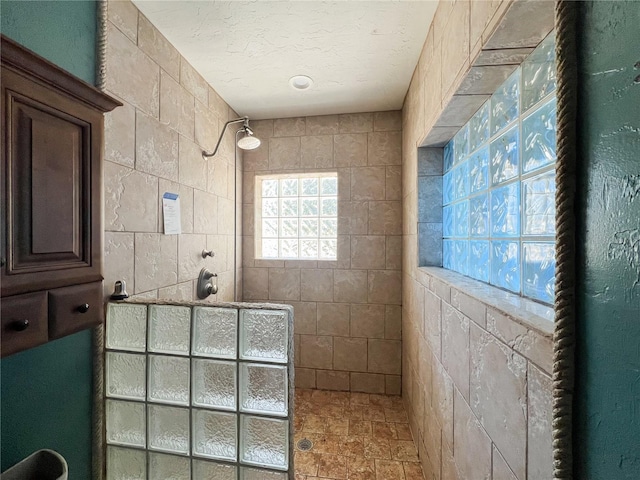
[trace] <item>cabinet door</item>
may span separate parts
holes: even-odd
[[[96,134],[102,127],[102,116],[79,106],[70,100],[35,83],[25,88],[26,79],[3,70],[3,110],[5,145],[3,153],[5,176],[3,200],[6,218],[5,247],[6,254],[2,282],[2,296],[100,279],[100,219],[96,212],[100,202],[99,164],[92,157],[99,158],[101,136]]]

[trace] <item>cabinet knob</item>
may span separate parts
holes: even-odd
[[[11,327],[13,330],[18,331],[23,331],[27,329],[30,324],[29,320],[25,319],[21,320],[19,320],[12,322]]]
[[[82,313],[86,313],[89,310],[90,306],[89,304],[84,304],[82,305],[81,305],[77,308],[78,312]]]

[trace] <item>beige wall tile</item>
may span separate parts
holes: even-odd
[[[426,289],[425,294],[425,301],[424,310],[419,313],[424,315],[424,334],[426,339],[429,343],[431,350],[439,361],[441,358],[441,323],[442,319],[441,302],[440,298],[432,292]]]
[[[296,388],[308,389],[312,389],[316,388],[316,370],[312,369],[302,368],[296,368],[295,373],[296,373],[295,382]]]
[[[346,303],[350,302],[367,303],[367,271],[361,270],[334,270],[334,302],[342,302]]]
[[[134,242],[135,254],[134,266],[135,270],[135,293],[144,292],[175,284],[177,283],[177,235],[165,235],[154,233],[136,233]]]
[[[527,468],[527,475],[531,478],[553,478],[552,415],[552,379],[542,371],[529,363],[528,368],[528,417]]]
[[[332,369],[333,357],[333,337],[327,336],[300,335],[300,364],[302,367],[322,369]]]
[[[338,231],[340,235],[367,234],[368,228],[368,202],[351,202],[339,201],[338,208]]]
[[[334,337],[334,350],[333,367],[337,370],[367,372],[367,340],[363,338]]]
[[[109,0],[108,5],[108,20],[112,22],[119,30],[135,43],[137,42],[138,24],[138,10],[130,0]]]
[[[300,167],[301,146],[300,137],[282,137],[280,138],[273,138],[269,139],[269,170],[295,169]]]
[[[461,1],[454,4],[449,17],[444,31],[442,43],[442,84],[443,98],[450,91],[455,90],[454,82],[460,71],[468,68],[469,58],[469,16],[470,2],[466,1]]]
[[[207,176],[208,162],[202,158],[200,147],[191,140],[181,135],[179,139],[178,157],[179,161],[179,179],[180,183],[193,187],[200,190],[207,190]]]
[[[303,168],[329,168],[334,166],[333,149],[333,136],[329,135],[316,135],[314,136],[305,136],[301,137],[301,161],[300,166]]]
[[[269,169],[269,144],[268,139],[263,139],[261,146],[254,150],[243,152],[243,163],[245,172],[252,171],[261,171]],[[247,199],[246,195],[244,199]]]
[[[297,372],[298,367],[299,369],[300,363],[300,335],[298,334],[294,334],[294,366]]]
[[[349,372],[322,370],[316,370],[317,382],[317,388],[323,390],[346,391],[350,390],[350,383]]]
[[[202,103],[199,101],[195,101],[194,130],[195,141],[201,148],[210,152],[214,150],[218,137],[218,119],[212,110],[207,105]]]
[[[385,194],[385,200],[402,200],[402,171],[400,166],[387,166],[386,169]]]
[[[158,118],[159,110],[159,80],[160,70],[158,66],[110,22],[107,27],[107,41],[109,46],[106,57],[106,87],[121,98],[155,118]]]
[[[198,277],[199,271],[207,265],[202,256],[201,252],[206,248],[207,240],[205,235],[182,234],[178,236],[178,282],[185,282]]]
[[[402,307],[395,305],[385,305],[385,338],[389,339],[402,340]]]
[[[157,63],[169,74],[175,79],[179,79],[180,67],[180,55],[176,49],[157,29],[144,15],[139,15],[138,26],[138,47],[153,59]]]
[[[351,174],[351,199],[356,201],[369,200],[385,200],[385,194],[386,172],[384,167],[362,167],[358,168],[353,168]]]
[[[179,301],[192,301],[196,298],[193,290],[194,288],[193,281],[190,281],[171,286],[158,289],[158,298]]]
[[[351,200],[351,168],[337,168],[338,184],[338,191],[339,201],[347,201]]]
[[[194,191],[194,233],[201,234],[217,234],[218,232],[217,212],[218,208],[218,197],[212,194],[196,189]]]
[[[385,248],[385,236],[359,236],[355,235],[351,237],[351,264],[352,268],[368,269],[385,268],[386,251]]]
[[[457,390],[455,390],[454,411],[454,460],[463,478],[491,478],[491,440],[476,418],[466,402]]]
[[[129,167],[133,168],[135,160],[135,107],[123,101],[123,105],[104,115],[104,131],[105,136],[104,159]]]
[[[217,222],[217,227],[218,233],[225,233],[230,234],[233,232],[234,212],[234,205],[233,201],[222,197],[218,197]]]
[[[401,395],[401,375],[385,375],[385,395]]]
[[[492,466],[492,479],[497,480],[517,480],[517,478],[514,473],[513,473],[500,453],[494,444],[492,448],[493,453]],[[531,478],[553,478],[553,474],[547,477],[542,476],[540,477],[536,477],[532,476]],[[552,465],[551,460],[548,464]]]
[[[454,414],[453,407],[453,393],[454,389],[453,382],[440,362],[434,361],[432,364],[432,405],[438,423],[442,429],[442,438],[443,444],[447,444],[450,449],[453,448],[453,438],[454,440],[453,423]]]
[[[402,234],[402,202],[386,201],[384,202],[369,202],[369,234],[376,235],[398,235]]]
[[[269,297],[269,293],[268,289],[269,285],[269,269],[265,268],[243,268],[243,295],[245,301],[254,300],[267,300]]]
[[[525,478],[526,469],[527,365],[526,360],[486,332],[472,323],[471,328],[471,391],[470,404],[474,412],[518,478]]]
[[[459,290],[451,288],[451,305],[482,327],[486,329],[486,306],[481,302],[465,294]]]
[[[317,333],[320,335],[349,336],[350,314],[349,304],[339,303],[323,303],[321,302],[317,304]]]
[[[351,391],[377,394],[381,394],[385,393],[385,376],[381,374],[361,373],[352,372],[350,375],[350,379]]]
[[[402,131],[402,111],[388,111],[386,112],[375,112],[373,120],[374,124],[373,131]]]
[[[368,344],[369,353],[368,360],[368,372],[394,374],[399,375],[401,372],[401,342],[398,340],[391,340],[369,339]]]
[[[390,270],[401,270],[402,266],[402,237],[398,235],[399,236],[392,236],[388,235],[386,238],[386,244],[385,253],[386,257],[385,262],[385,269]]]
[[[178,181],[178,133],[166,126],[162,124],[157,120],[144,114],[137,112],[136,117],[136,169],[145,172],[174,181]]]
[[[367,134],[340,134],[334,136],[334,159],[336,167],[363,166],[367,164]]]
[[[160,119],[161,123],[166,124],[188,138],[194,140],[195,102],[193,95],[190,93],[173,78],[165,72],[161,70],[160,83]]]
[[[441,81],[442,63],[442,52],[440,46],[434,50],[434,55],[431,62],[426,70],[424,81],[424,114],[425,122],[433,123],[442,111],[442,85]]]
[[[368,303],[374,303],[391,304],[400,305],[402,302],[402,280],[400,271],[380,270],[370,270],[368,273]]]
[[[304,117],[296,117],[298,118],[293,118],[273,119],[273,137],[279,137],[302,136],[306,134],[306,122]]]
[[[300,269],[293,269],[289,270],[282,268],[273,268],[269,270],[269,300],[300,300]]]
[[[294,330],[296,334],[309,334],[314,335],[317,333],[316,329],[317,307],[315,302],[289,302],[294,308]]]
[[[401,165],[402,161],[402,136],[401,132],[377,132],[368,134],[368,165]]]
[[[104,186],[105,194],[105,230],[110,231],[157,232],[158,178],[111,162],[105,161],[104,168],[105,182]]]
[[[229,195],[229,178],[233,176],[233,167],[222,161],[213,159],[205,160],[199,155],[200,160],[204,164],[207,171],[206,180],[207,178],[207,191],[228,199]],[[194,150],[191,160],[195,160],[195,152]],[[233,194],[233,189],[230,193]]]
[[[333,270],[329,269],[301,269],[301,273],[300,278],[301,282],[300,289],[301,300],[308,301],[329,302],[333,301]]]
[[[428,456],[428,469],[432,471],[435,478],[440,478],[441,474],[440,467],[442,459],[442,430],[435,416],[435,411],[431,405],[431,398],[425,397],[425,409],[423,435],[426,453]]]
[[[104,237],[104,270],[103,295],[110,296],[113,292],[115,282],[121,280],[126,282],[127,291],[131,293],[135,291],[134,275],[134,234],[122,232],[105,232]]]
[[[215,116],[224,123],[228,120],[228,106],[222,98],[214,89],[209,86],[208,91],[208,106]],[[251,127],[255,130],[255,125],[252,121]],[[261,135],[256,135],[261,139],[265,137]],[[204,104],[207,104],[207,102],[200,102]]]
[[[487,330],[512,348],[526,357],[542,369],[548,374],[552,374],[553,360],[553,343],[551,337],[541,335],[533,330],[527,328],[514,320],[492,308],[487,308]]]
[[[327,115],[323,116],[316,116],[306,117],[306,135],[334,135],[339,133],[339,124],[338,115]]]
[[[351,304],[351,337],[379,338],[384,338],[385,334],[385,305]]]
[[[202,76],[183,58],[181,58],[180,69],[180,84],[184,86],[196,99],[203,103],[208,103],[209,99],[209,86]]]
[[[358,113],[356,114],[347,114],[339,115],[339,129],[340,133],[356,133],[369,132],[373,131],[373,113]]]
[[[442,363],[458,388],[466,400],[469,401],[469,320],[463,315],[447,303],[443,303],[442,334]]]
[[[266,119],[264,120],[252,120],[250,124],[256,136],[262,140],[270,138],[274,136],[274,119]]]

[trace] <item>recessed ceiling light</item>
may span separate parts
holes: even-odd
[[[310,88],[313,84],[313,79],[308,76],[304,75],[297,75],[289,78],[289,83],[294,89],[299,90],[305,90]]]

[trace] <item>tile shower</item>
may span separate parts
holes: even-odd
[[[273,480],[293,478],[292,433],[291,417],[293,410],[292,327],[293,313],[291,308],[272,305],[267,308],[254,304],[219,306],[129,303],[110,303],[107,312],[105,356],[106,479],[160,479]]]

